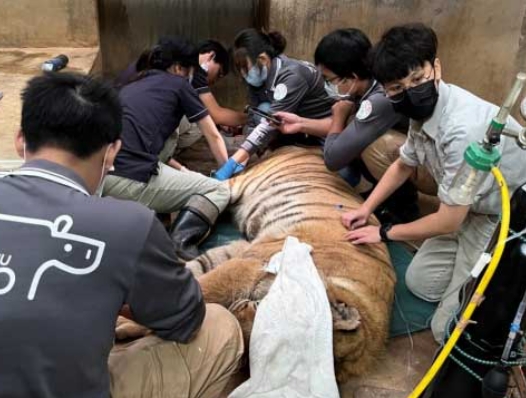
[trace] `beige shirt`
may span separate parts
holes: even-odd
[[[423,123],[412,119],[406,141],[400,149],[400,159],[406,164],[412,167],[423,165],[428,169],[439,187],[438,196],[441,201],[448,205],[458,205],[450,196],[448,192],[454,177],[462,164],[465,150],[470,143],[483,140],[491,119],[498,113],[498,107],[456,86],[447,84],[441,81],[439,85],[439,98],[432,117]],[[507,182],[511,193],[517,188],[526,182],[526,152],[519,148],[514,139],[502,136],[501,142],[498,148],[502,156],[499,167]],[[472,204],[471,211],[484,214],[499,214],[501,210],[500,190],[492,176],[488,176],[479,189]],[[521,127],[514,118],[509,117],[507,126],[516,129]]]

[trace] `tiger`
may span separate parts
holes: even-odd
[[[322,151],[318,148],[282,147],[230,180],[231,196],[231,207],[236,225],[247,239],[209,250],[186,265],[198,279],[206,302],[220,304],[229,309],[239,320],[246,341],[248,343],[258,304],[266,295],[276,275],[263,271],[271,256],[281,250],[287,236],[293,236],[312,247],[311,255],[327,291],[333,320],[333,349],[337,381],[344,383],[352,376],[362,375],[370,369],[384,349],[387,339],[396,278],[385,244],[354,245],[343,239],[345,228],[341,222],[342,212],[358,208],[362,200],[337,173],[330,172],[324,164]],[[378,226],[378,220],[372,215],[368,223]]]

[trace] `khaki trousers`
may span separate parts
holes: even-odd
[[[428,239],[423,243],[410,264],[406,274],[406,285],[411,292],[421,299],[432,302],[441,302],[431,321],[431,328],[435,339],[439,342],[443,341],[446,325],[459,308],[459,293],[463,284],[467,281],[472,269],[487,245],[497,225],[498,217],[481,214],[469,213],[461,228],[458,232]]]
[[[405,135],[395,131],[391,130],[384,134],[366,148],[362,153],[361,157],[368,170],[376,180],[380,180],[383,175],[389,166],[395,162],[399,157],[400,148],[404,143],[406,139]],[[417,190],[427,195],[437,195],[437,184],[424,166],[418,166],[410,177],[410,181],[416,186]]]
[[[203,135],[196,123],[190,123],[185,115],[182,119],[179,126],[166,142],[159,156],[159,161],[163,163],[167,163],[177,150],[178,152],[195,144]]]
[[[228,206],[230,199],[230,190],[227,182],[221,182],[199,173],[187,170],[181,171],[175,169],[160,162],[158,168],[158,175],[153,175],[147,183],[137,181],[121,177],[110,175],[106,177],[103,187],[103,196],[111,196],[121,199],[137,201],[158,213],[172,213],[180,210],[192,195],[197,194],[202,195],[215,204],[221,213]]]
[[[199,173],[187,170],[180,171],[164,164],[168,162],[176,150],[193,145],[202,135],[196,123],[190,123],[184,116],[179,127],[166,142],[159,156],[158,175],[152,176],[148,183],[144,183],[121,177],[110,175],[105,178],[101,195],[115,197],[121,199],[137,201],[158,213],[172,213],[180,210],[192,195],[199,194],[204,196],[217,206],[220,212],[224,210],[230,201],[230,191],[227,183],[222,183]]]
[[[233,374],[237,372],[244,348],[241,329],[235,317],[224,308],[216,304],[208,304],[206,316],[201,329],[195,338],[188,344],[181,344],[164,340],[152,335],[147,336],[127,344],[115,346],[109,355],[109,368],[111,380],[111,398],[218,398]]]

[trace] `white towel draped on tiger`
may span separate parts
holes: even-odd
[[[206,301],[220,304],[228,308],[240,321],[246,340],[249,337],[258,303],[266,294],[275,276],[262,270],[272,255],[281,250],[286,236],[290,235],[311,246],[313,260],[326,287],[333,317],[334,333],[334,357],[338,381],[345,382],[350,376],[362,374],[369,369],[383,348],[388,336],[389,320],[396,279],[385,244],[357,245],[342,240],[345,230],[340,220],[342,212],[357,208],[362,201],[337,174],[326,170],[320,150],[295,147],[285,147],[278,150],[240,175],[230,180],[232,191],[232,203],[237,225],[250,242],[240,241],[211,250],[186,265],[199,277]],[[371,224],[378,224],[376,218],[371,218]]]

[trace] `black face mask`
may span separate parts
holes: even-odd
[[[407,89],[400,93],[390,98],[395,112],[400,113],[414,120],[421,120],[426,119],[432,115],[438,100],[438,92],[436,88],[434,79],[429,81],[418,86]]]

